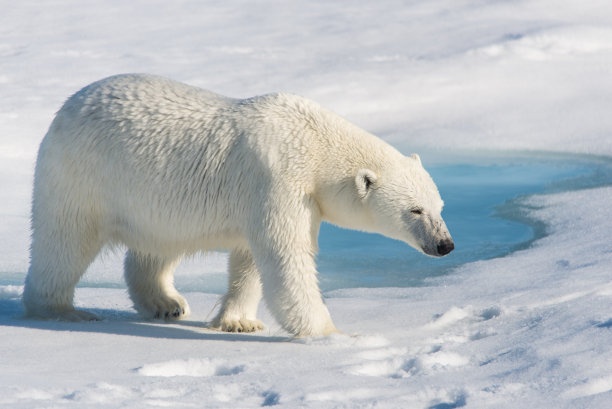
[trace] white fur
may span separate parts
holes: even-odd
[[[62,106],[40,146],[33,193],[31,263],[24,292],[24,302],[30,315],[71,319],[90,319],[91,315],[73,309],[74,288],[90,263],[104,246],[122,244],[129,248],[125,263],[125,276],[135,308],[145,317],[174,319],[184,317],[190,310],[173,285],[173,269],[183,255],[213,249],[230,249],[230,287],[213,326],[226,331],[253,331],[263,327],[255,315],[262,294],[271,311],[286,330],[299,336],[326,335],[336,331],[319,290],[315,262],[319,225],[323,219],[348,228],[377,232],[405,241],[423,252],[434,255],[436,243],[450,237],[440,216],[442,202],[434,184],[416,156],[406,158],[389,145],[312,102],[294,95],[278,94],[235,100],[159,77],[144,75],[120,75],[96,82],[76,93]],[[422,210],[421,216],[410,213],[417,208]]]

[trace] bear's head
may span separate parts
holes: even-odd
[[[454,243],[441,215],[443,203],[437,188],[427,171],[423,168],[419,156],[415,154],[408,157],[403,156],[397,161],[392,160],[376,169],[359,169],[354,178],[354,187],[357,198],[354,208],[366,223],[364,229],[406,242],[416,249],[430,256],[439,257],[446,255],[454,249]]]

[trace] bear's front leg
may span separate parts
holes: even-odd
[[[263,329],[263,324],[256,317],[257,309],[262,294],[260,277],[253,259],[248,249],[235,249],[230,253],[229,262],[229,286],[228,293],[223,297],[221,309],[211,324],[210,328],[228,332],[254,332]]]
[[[298,201],[299,213],[289,217],[286,206],[283,212],[274,210],[266,216],[259,218],[263,223],[258,230],[254,231],[249,239],[251,250],[262,280],[264,300],[272,313],[285,330],[299,337],[314,336],[327,336],[338,331],[333,323],[318,286],[317,272],[314,258],[317,250],[317,239],[320,220],[316,206],[306,197]]]
[[[325,336],[338,332],[325,305],[318,286],[317,274],[312,256],[306,253],[298,254],[292,254],[288,257],[277,254],[271,249],[257,251],[268,254],[254,256],[259,263],[263,285],[264,298],[268,307],[277,320],[286,331],[299,337],[316,336]]]

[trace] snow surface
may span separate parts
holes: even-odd
[[[37,147],[55,112],[69,95],[93,80],[121,72],[147,72],[163,75],[232,96],[242,97],[274,91],[287,91],[310,97],[409,152],[423,149],[538,150],[612,156],[612,10],[607,1],[502,0],[463,0],[336,2],[101,1],[1,2],[0,25],[0,273],[19,284],[27,268],[29,197]],[[256,335],[223,334],[202,329],[219,296],[195,292],[186,294],[193,312],[188,320],[174,324],[140,321],[122,288],[79,288],[76,303],[102,315],[104,322],[76,324],[22,319],[21,285],[0,285],[0,407],[21,408],[213,407],[404,408],[602,408],[612,406],[612,246],[611,187],[526,197],[522,202],[530,217],[547,225],[547,236],[507,257],[468,264],[428,287],[338,290],[325,295],[336,324],[347,334],[322,339],[290,340],[263,309],[261,317],[269,328]],[[204,277],[223,277],[225,255],[214,255],[183,266],[183,275],[204,269]],[[120,256],[98,261],[88,276],[116,277]]]

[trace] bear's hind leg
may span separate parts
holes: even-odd
[[[254,332],[263,329],[263,324],[256,317],[258,305],[262,295],[261,284],[259,273],[256,267],[250,251],[245,249],[235,249],[230,253],[229,264],[229,289],[227,294],[223,297],[221,309],[211,324],[211,328],[228,332]]]
[[[57,319],[65,321],[86,321],[99,320],[96,315],[88,312],[75,309],[73,305],[74,291],[78,282],[102,247],[98,233],[91,223],[62,223],[53,224],[51,219],[37,222],[38,218],[34,218],[31,251],[31,262],[25,282],[23,297],[23,302],[28,316],[46,319]],[[80,230],[79,227],[89,226]]]
[[[146,319],[158,319],[175,320],[185,318],[190,312],[187,302],[178,292],[174,286],[173,279],[173,272],[180,259],[167,260],[156,256],[143,254],[128,250],[124,264],[124,273],[130,296],[137,311]]]

